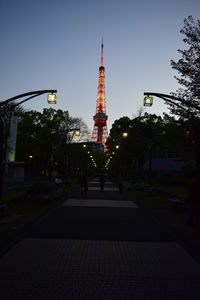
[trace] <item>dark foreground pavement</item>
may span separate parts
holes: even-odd
[[[124,299],[200,299],[200,266],[197,262],[181,245],[174,234],[148,211],[143,208],[127,193],[121,195],[111,184],[107,184],[104,192],[100,192],[96,182],[91,182],[87,197],[81,197],[79,191],[75,193],[60,206],[52,211],[38,222],[5,254],[0,259],[0,299]]]

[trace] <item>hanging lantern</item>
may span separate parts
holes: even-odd
[[[48,103],[51,104],[56,104],[57,103],[57,99],[56,94],[51,93],[53,94],[48,94]]]
[[[153,101],[153,97],[147,96],[144,98],[144,106],[150,107],[151,105],[152,107]]]

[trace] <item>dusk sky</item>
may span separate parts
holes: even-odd
[[[183,20],[191,14],[195,20],[199,19],[200,13],[200,0],[169,0],[165,1],[159,0],[110,0],[97,1],[93,0],[59,0],[55,1],[47,0],[0,0],[0,28],[1,44],[0,48],[1,60],[0,101],[25,92],[43,89],[57,89],[58,103],[52,108],[66,110],[74,117],[81,117],[92,132],[93,126],[93,115],[95,114],[98,82],[98,70],[100,63],[101,40],[103,35],[104,43],[105,90],[106,100],[106,110],[108,117],[108,130],[116,119],[125,116],[132,118],[143,104],[143,91],[150,91],[168,94],[177,90],[179,86],[173,75],[178,75],[170,66],[170,59],[178,60],[179,56],[177,49],[185,49],[186,45],[182,42],[183,37],[179,30],[183,27]],[[27,109],[32,109],[40,111],[45,107],[49,108],[45,95],[28,102],[23,106]],[[154,105],[145,111],[162,115],[163,111],[167,112],[166,105],[159,99],[154,98]]]

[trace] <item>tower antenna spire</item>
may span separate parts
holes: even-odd
[[[104,47],[103,42],[103,36],[102,38],[101,51],[101,67],[103,67],[103,45]]]

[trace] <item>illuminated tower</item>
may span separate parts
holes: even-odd
[[[101,65],[99,68],[98,90],[98,94],[96,104],[96,113],[94,117],[93,118],[94,122],[94,126],[92,136],[92,141],[101,144],[105,145],[105,143],[107,139],[108,134],[107,129],[107,120],[108,118],[106,114],[105,95],[105,91],[104,84],[105,74],[104,76],[105,69],[103,65],[103,42],[102,40],[101,49]]]

